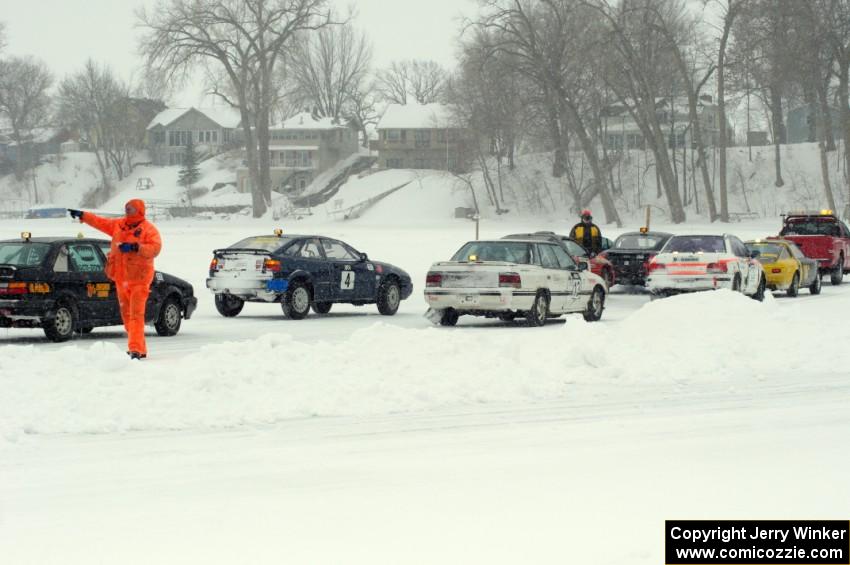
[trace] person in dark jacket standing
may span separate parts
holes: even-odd
[[[602,240],[601,231],[597,225],[592,222],[592,215],[590,210],[584,208],[580,215],[580,221],[571,229],[569,237],[581,245],[590,253],[595,255],[602,251]]]

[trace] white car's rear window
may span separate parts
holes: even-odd
[[[495,242],[470,242],[466,244],[453,256],[452,260],[463,262],[472,260],[477,261],[507,262],[521,264],[534,264],[534,258],[531,244],[522,242],[509,242],[497,241]]]
[[[684,253],[726,253],[724,237],[720,236],[673,236],[662,250],[663,253],[671,253],[675,252]]]

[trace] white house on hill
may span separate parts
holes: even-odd
[[[379,151],[379,165],[384,168],[400,168],[454,170],[461,161],[462,141],[459,129],[454,126],[450,108],[441,104],[434,103],[425,105],[415,104],[389,104],[377,126],[379,139],[370,141],[370,149]]]
[[[297,192],[304,189],[317,176],[342,160],[359,151],[358,131],[345,121],[324,117],[316,117],[307,112],[303,112],[292,117],[279,124],[270,127],[269,159],[271,183],[273,190],[280,192]],[[242,167],[237,170],[237,186],[239,191],[249,192],[251,185],[248,167]]]
[[[239,145],[241,141],[239,130],[241,123],[241,117],[238,111],[229,107],[199,108],[169,108],[156,115],[147,127],[148,143],[151,159],[154,164],[164,166],[182,164],[185,153],[185,148],[190,139],[199,151],[214,154]]]

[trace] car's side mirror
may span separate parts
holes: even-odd
[[[359,257],[361,262],[369,261],[368,256],[366,253],[360,253]]]
[[[588,270],[588,264],[584,262],[580,262],[579,264],[578,262],[578,270],[580,271],[584,271]]]

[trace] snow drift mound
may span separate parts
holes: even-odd
[[[211,345],[178,360],[130,363],[117,345],[71,346],[46,352],[35,346],[7,346],[0,349],[0,436],[12,440],[22,433],[99,433],[132,430],[203,429],[272,423],[291,418],[421,411],[483,403],[535,402],[569,396],[594,400],[607,397],[638,399],[647,386],[678,389],[687,385],[723,390],[753,388],[762,380],[780,380],[802,367],[812,376],[848,365],[850,355],[842,352],[843,359],[818,354],[825,334],[842,344],[850,335],[837,307],[828,319],[798,307],[778,308],[770,296],[764,304],[731,292],[719,291],[652,302],[621,323],[588,323],[573,315],[564,326],[552,325],[542,329],[505,328],[405,329],[378,323],[354,333],[345,343],[300,343],[287,334],[271,334],[257,340]]]

